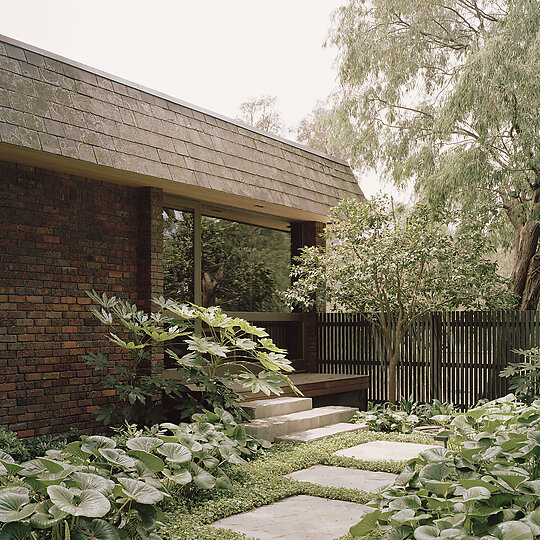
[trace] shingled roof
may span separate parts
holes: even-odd
[[[351,170],[346,162],[258,130],[176,99],[0,35],[0,159],[15,158],[47,165],[46,155],[57,166],[69,172],[90,172],[97,178],[139,185],[155,185],[170,193],[212,202],[223,200],[239,206],[249,204],[275,215],[321,220],[340,199],[363,197]]]

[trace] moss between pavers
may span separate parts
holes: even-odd
[[[349,458],[333,455],[334,451],[366,442],[381,440],[434,444],[433,439],[426,435],[418,434],[386,434],[371,432],[350,432],[327,439],[310,443],[277,443],[263,455],[243,467],[229,467],[228,472],[234,485],[231,490],[200,492],[195,500],[179,500],[172,510],[166,513],[165,524],[160,533],[169,540],[233,540],[246,539],[246,536],[229,530],[211,528],[208,524],[237,513],[243,512],[293,496],[302,494],[365,504],[372,498],[372,494],[361,490],[320,486],[283,477],[284,475],[319,464],[395,473],[401,472],[405,462],[364,462]]]

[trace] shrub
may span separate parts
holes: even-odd
[[[413,539],[421,540],[435,538],[482,538],[487,540],[495,538],[532,540],[540,535],[540,486],[538,482],[540,470],[540,446],[538,442],[540,431],[540,400],[528,406],[516,401],[511,395],[470,410],[452,420],[450,428],[454,436],[451,442],[457,450],[431,449],[421,453],[419,458],[411,460],[394,485],[383,491],[371,505],[377,507],[350,530],[353,537],[361,537],[375,531],[388,538]]]
[[[151,399],[163,393],[182,404],[187,390],[186,385],[158,374],[144,374],[151,362],[152,347],[161,346],[182,338],[187,346],[187,354],[180,355],[178,351],[168,347],[167,354],[176,361],[187,377],[186,383],[194,382],[202,387],[203,394],[215,393],[207,401],[224,406],[230,405],[233,396],[225,384],[231,381],[238,382],[255,393],[261,391],[268,395],[283,393],[279,384],[284,382],[297,391],[285,373],[293,370],[284,350],[278,348],[268,336],[265,330],[254,326],[242,319],[228,317],[218,307],[207,308],[183,304],[162,297],[153,300],[160,310],[155,313],[146,313],[128,302],[104,294],[100,296],[93,291],[87,294],[102,308],[93,310],[94,315],[104,324],[113,329],[108,335],[109,340],[129,353],[133,364],[126,366],[110,363],[102,352],[92,352],[85,356],[88,364],[105,373],[102,381],[105,386],[117,390],[117,401],[97,411],[98,418],[106,423],[126,421],[140,425],[150,425],[163,420],[163,407]],[[231,368],[235,368],[239,373],[230,374]]]
[[[528,350],[517,349],[514,352],[526,358],[523,362],[511,363],[499,373],[501,377],[510,378],[509,389],[513,391],[520,399],[526,403],[530,403],[535,399],[539,397],[540,387],[540,348],[536,347]]]
[[[115,439],[103,436],[84,437],[57,450],[48,450],[46,455],[19,464],[7,453],[0,450],[0,538],[9,539],[39,538],[87,540],[94,538],[105,540],[154,540],[159,538],[154,532],[159,520],[160,512],[157,507],[179,490],[184,495],[199,489],[228,488],[231,482],[221,467],[225,464],[244,464],[244,457],[258,453],[262,446],[246,434],[223,409],[212,412],[208,411],[191,424],[166,424],[153,428],[150,436],[141,436],[140,432],[129,426]]]

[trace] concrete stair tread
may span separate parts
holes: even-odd
[[[304,442],[310,442],[320,440],[331,436],[354,431],[366,431],[370,428],[365,424],[353,424],[341,422],[318,428],[315,428],[276,437],[275,441]]]
[[[252,420],[249,424],[254,426],[259,425],[281,424],[290,421],[323,416],[327,414],[331,414],[337,412],[356,412],[358,408],[339,406],[326,406],[324,407],[318,407],[313,409],[287,414]]]
[[[247,403],[242,406],[252,419],[260,419],[303,411],[312,409],[312,398],[284,397],[279,397],[279,398],[255,400]]]
[[[252,420],[251,422],[243,424],[247,434],[255,437],[272,441],[277,437],[310,429],[317,428],[333,424],[346,422],[352,418],[358,409],[353,407],[337,406],[328,406],[287,414]]]

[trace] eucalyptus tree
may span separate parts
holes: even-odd
[[[519,296],[521,309],[536,309],[540,295],[540,114],[540,1],[529,0],[349,0],[348,4],[335,12],[329,42],[337,46],[340,84],[334,96],[335,112],[332,145],[342,147],[355,166],[376,168],[385,177],[399,184],[413,181],[419,193],[428,200],[455,206],[468,214],[481,212],[495,239],[514,251],[515,257],[510,287]]]
[[[446,224],[433,222],[424,207],[418,206],[409,211],[397,211],[389,197],[375,197],[361,203],[352,200],[344,201],[333,210],[332,218],[325,232],[326,246],[304,248],[292,270],[293,284],[285,295],[289,303],[309,308],[318,303],[321,308],[326,302],[332,309],[344,312],[359,313],[381,330],[386,351],[388,378],[388,393],[390,401],[395,402],[397,397],[397,373],[403,340],[415,322],[430,313],[450,309],[488,309],[512,306],[513,297],[505,282],[496,272],[496,264],[486,258],[491,248],[481,227],[463,227],[451,233]]]

